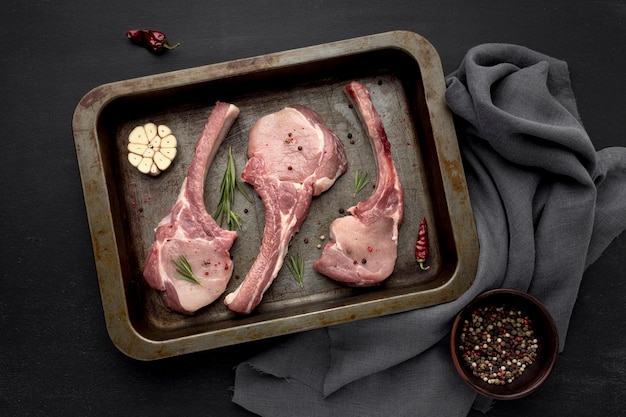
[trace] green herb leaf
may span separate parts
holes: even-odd
[[[176,267],[176,271],[179,275],[178,274],[178,278],[197,284],[203,286],[203,285],[195,276],[192,270],[192,268],[188,261],[184,255],[180,255],[177,261],[172,259],[172,261]]]
[[[240,180],[237,176],[231,147],[229,147],[227,165],[220,187],[220,197],[214,218],[219,221],[220,227],[225,219],[230,230],[237,228],[241,228],[243,221],[240,215],[231,210],[234,202],[235,190],[239,191],[249,202],[253,202],[251,198]]]
[[[288,259],[287,264],[288,269],[298,284],[303,287],[304,260],[300,254],[299,254],[295,255],[290,255]]]
[[[357,169],[355,173],[354,190],[353,198],[354,197],[356,197],[359,192],[369,183],[369,175],[368,173],[364,173]]]

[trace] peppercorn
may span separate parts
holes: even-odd
[[[507,309],[503,306],[478,308],[473,311],[468,319],[464,320],[459,339],[459,350],[462,354],[464,360],[471,369],[473,374],[489,384],[502,385],[513,382],[517,378],[533,363],[537,356],[538,343],[531,325],[532,321],[519,310]],[[512,334],[515,330],[517,335]]]

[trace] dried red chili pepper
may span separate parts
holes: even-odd
[[[428,234],[426,218],[424,217],[421,222],[419,227],[417,240],[415,250],[415,254],[416,260],[422,270],[426,270],[430,268],[430,266],[424,266],[425,259],[428,255]]]
[[[153,30],[127,30],[126,35],[132,42],[148,49],[155,53],[163,53],[164,51],[174,49],[180,45],[180,43],[170,46],[164,33]]]

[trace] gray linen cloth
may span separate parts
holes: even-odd
[[[503,287],[528,291],[544,302],[555,319],[563,349],[569,322],[583,272],[626,227],[626,148],[616,147],[596,151],[579,118],[566,63],[521,46],[504,44],[484,44],[470,49],[457,71],[447,77],[446,99],[455,117],[455,122],[479,237],[480,251],[477,275],[472,287],[456,301],[423,309],[300,333],[237,366],[233,402],[263,416],[413,416],[466,416],[472,406],[485,411],[490,403],[470,389],[454,371],[448,348],[449,331],[454,317],[472,298],[489,289]]]

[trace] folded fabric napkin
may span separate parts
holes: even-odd
[[[457,70],[447,78],[446,99],[454,117],[479,238],[480,252],[476,279],[471,288],[456,301],[422,309],[300,333],[237,366],[233,401],[254,413],[270,417],[293,416],[466,416],[473,405],[478,408],[488,403],[468,387],[454,371],[448,348],[449,331],[455,315],[474,297],[489,289],[503,287],[526,291],[543,301],[555,319],[562,349],[583,272],[626,227],[626,148],[609,148],[596,152],[578,114],[566,63],[521,46],[504,44],[484,44],[470,50]]]

